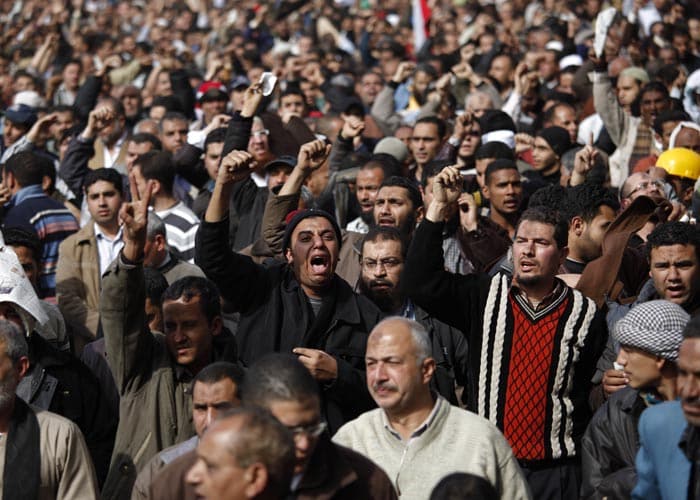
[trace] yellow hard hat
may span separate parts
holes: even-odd
[[[686,148],[674,148],[666,151],[659,156],[656,163],[656,166],[664,169],[669,174],[674,176],[688,178],[696,181],[700,175],[700,155],[694,151]]]

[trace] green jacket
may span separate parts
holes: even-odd
[[[138,471],[160,450],[191,438],[194,433],[190,387],[193,378],[186,368],[175,363],[168,350],[163,335],[151,333],[147,328],[144,308],[145,290],[142,264],[130,265],[125,263],[120,255],[110,266],[102,280],[101,316],[108,362],[120,395],[120,419],[109,473],[101,495],[106,499],[129,499]],[[214,339],[215,359],[236,362],[236,341],[231,334],[222,333]]]

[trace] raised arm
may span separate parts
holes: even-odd
[[[297,208],[302,186],[311,173],[322,165],[331,152],[331,147],[320,140],[315,140],[302,145],[297,158],[297,164],[277,195],[271,194],[268,198],[263,216],[262,225],[263,240],[273,254],[278,256],[283,254],[282,242],[285,225],[285,219],[288,214]]]
[[[442,246],[442,234],[447,207],[458,199],[461,193],[462,177],[456,166],[445,167],[435,179],[433,186],[434,199],[428,208],[425,219],[417,228],[407,256],[405,269],[401,279],[401,287],[408,296],[436,318],[465,332],[469,332],[469,304],[464,303],[455,308],[457,297],[467,299],[469,284],[477,279],[475,275],[465,276],[456,275],[445,270]]]
[[[619,147],[630,125],[630,117],[619,104],[611,83],[607,70],[607,62],[604,54],[599,58],[591,57],[595,64],[595,70],[593,73],[593,93],[595,110],[599,114],[612,141]]]
[[[235,183],[245,181],[255,166],[252,156],[245,151],[234,150],[224,157],[220,166],[211,199],[198,233],[195,249],[195,261],[208,277],[218,285],[222,294],[237,311],[244,312],[265,301],[270,288],[268,274],[264,268],[254,263],[249,257],[233,252],[228,244],[228,216],[229,200]]]
[[[132,202],[122,204],[120,216],[123,226],[124,246],[120,255],[110,266],[103,278],[100,310],[108,362],[121,396],[136,390],[146,381],[154,348],[154,340],[146,325],[145,308],[145,286],[143,274],[143,263],[148,213],[153,181],[149,181],[144,197],[140,198],[132,173],[130,184]]]
[[[94,152],[94,142],[98,133],[112,122],[115,118],[114,112],[110,106],[101,106],[89,112],[87,125],[80,135],[71,140],[63,160],[59,167],[59,175],[66,183],[72,192],[82,197],[84,179],[89,171],[88,163]]]

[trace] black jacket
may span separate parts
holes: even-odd
[[[627,387],[611,395],[605,404],[598,409],[590,423],[582,439],[582,474],[581,499],[597,499],[608,498],[609,500],[630,498],[631,492],[636,483],[635,459],[639,446],[639,437],[637,427],[640,415],[646,407],[637,390]]]
[[[353,419],[374,406],[366,386],[364,359],[368,334],[380,318],[381,314],[378,308],[366,298],[355,294],[347,283],[336,276],[316,318],[300,285],[288,264],[274,264],[268,267],[257,265],[248,257],[232,252],[226,244],[228,220],[215,223],[202,222],[197,236],[195,262],[220,288],[222,295],[241,316],[237,334],[240,358],[247,366],[268,352],[291,352],[294,347],[304,347],[322,350],[335,358],[338,364],[338,376],[332,383],[321,384],[322,407],[332,434],[344,423]]]
[[[469,362],[467,344],[464,333],[432,317],[423,309],[416,307],[415,320],[427,329],[432,348],[432,355],[435,360],[436,368],[431,384],[432,388],[438,392],[453,405],[458,405],[458,400],[455,390],[455,383],[463,388],[463,404],[467,404],[468,384],[468,366]]]

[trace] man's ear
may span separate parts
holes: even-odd
[[[486,182],[482,188],[482,193],[485,199],[490,199],[490,191]]]
[[[152,197],[154,197],[162,192],[162,186],[160,182],[160,181],[154,179],[149,181],[152,182],[152,189],[151,194],[152,192]]]
[[[5,186],[6,187],[11,190],[14,188],[15,180],[13,173],[3,169],[3,179],[2,179]]]
[[[423,219],[425,215],[425,210],[423,206],[419,206],[415,211],[415,213],[416,223],[420,223]]]
[[[18,381],[24,378],[29,369],[30,365],[29,358],[26,356],[21,356],[16,365],[18,376]]]
[[[244,474],[244,479],[246,483],[246,494],[248,498],[256,498],[266,490],[269,479],[267,468],[261,463],[257,462],[250,465],[246,470]]]
[[[290,247],[285,250],[285,257],[287,261],[288,264],[293,264],[293,255]]]
[[[421,368],[423,381],[424,384],[428,384],[432,378],[436,368],[436,364],[434,358],[429,357],[423,360]]]
[[[223,321],[221,316],[215,316],[212,320],[210,324],[210,330],[212,335],[215,336],[219,335],[222,332],[223,328]]]
[[[570,231],[573,231],[576,236],[580,237],[583,232],[585,228],[585,223],[581,216],[575,216],[571,219],[570,226]]]
[[[167,247],[167,242],[165,238],[162,234],[156,234],[153,241],[156,247],[157,251],[162,251],[166,249]]]

